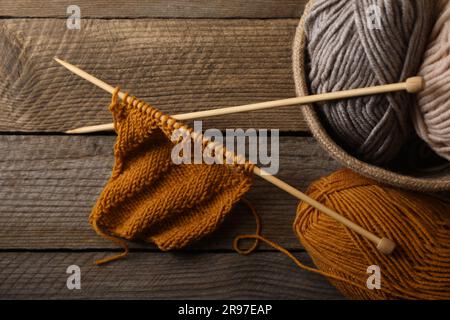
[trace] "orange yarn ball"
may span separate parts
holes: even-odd
[[[442,197],[411,192],[384,186],[349,170],[341,170],[321,179],[312,184],[308,191],[308,195],[342,214],[357,224],[379,236],[384,236],[393,240],[398,245],[391,255],[384,255],[377,250],[375,245],[314,208],[303,202],[298,207],[294,230],[316,265],[321,271],[329,275],[348,279],[348,283],[328,278],[346,297],[357,299],[450,299],[450,200]],[[381,276],[381,289],[368,289],[366,285],[369,277],[373,274],[367,272],[368,266],[379,265]]]

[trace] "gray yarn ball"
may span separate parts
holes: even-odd
[[[315,0],[310,12],[305,21],[305,30],[307,38],[308,76],[312,93],[320,93],[378,85],[398,82],[415,75],[421,63],[421,58],[425,48],[433,20],[433,0]],[[317,108],[320,117],[330,135],[346,150],[361,159],[376,164],[386,164],[394,158],[405,143],[413,134],[411,117],[413,102],[411,95],[405,92],[394,93],[320,103]]]

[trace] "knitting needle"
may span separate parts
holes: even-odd
[[[305,202],[325,214],[362,236],[373,242],[376,246],[377,250],[384,254],[390,254],[395,248],[396,244],[391,240],[385,237],[381,238],[363,228],[336,212],[325,206],[321,203],[311,198],[297,189],[272,175],[257,167],[255,167],[253,172],[257,175],[276,186],[297,198],[298,199]]]
[[[230,107],[180,114],[172,116],[175,120],[186,120],[210,117],[228,114],[261,110],[269,108],[302,104],[308,104],[321,101],[325,101],[355,97],[376,94],[406,90],[407,92],[414,93],[422,90],[424,86],[424,82],[423,78],[418,76],[409,78],[404,82],[377,86],[339,91],[314,95],[284,99],[250,104],[246,105]],[[71,64],[55,57],[54,60],[62,65],[72,72],[108,92],[112,94],[114,89],[112,86]],[[114,131],[114,125],[111,123],[78,128],[66,131],[66,133],[87,133],[101,131]],[[119,98],[124,99],[124,93],[119,92]]]
[[[254,165],[253,169],[253,173],[281,189],[292,195],[298,199],[307,203],[355,232],[373,242],[376,246],[377,250],[384,254],[390,254],[395,248],[395,243],[391,240],[385,237],[381,238],[363,228],[336,212],[325,206],[321,203],[311,198],[297,189],[283,181],[268,173],[262,169]],[[237,156],[233,153],[227,150],[221,145],[206,138],[201,133],[193,131],[195,132],[190,133],[194,141],[202,141],[207,142],[210,148],[225,155],[227,159],[234,158],[239,160],[235,162],[241,163],[245,161],[238,161],[244,159],[242,156]]]
[[[303,201],[339,222],[360,235],[368,239],[374,243],[379,251],[385,254],[389,254],[395,249],[395,243],[391,240],[385,237],[381,238],[361,227],[334,211],[281,180],[259,168],[255,166],[253,172],[257,175],[276,186],[297,198]],[[380,86],[382,90],[388,90],[382,92],[387,92],[403,90],[410,92],[415,92],[421,90],[423,86],[423,79],[420,77],[413,77],[402,83]],[[114,88],[84,71],[66,62],[55,57],[54,59],[71,71],[83,78],[105,90],[112,94]],[[207,116],[217,115],[215,114],[209,114],[216,111],[223,112],[218,114],[226,114],[231,112],[225,112],[219,110],[239,110],[236,112],[243,112],[238,109],[246,106],[235,107],[198,112],[175,116],[174,118],[178,120],[185,120],[194,118],[201,114],[208,114]],[[355,95],[348,95],[349,91],[361,92],[361,90],[365,89],[372,92],[368,94],[381,93],[374,87],[343,91],[321,95],[330,95],[335,97],[340,94],[341,96],[350,97]],[[297,100],[293,104],[304,103],[310,103],[324,100],[316,100],[312,99],[307,101],[299,102],[299,98],[283,99],[285,100]],[[266,103],[257,103],[259,104],[247,105],[248,111],[261,109],[261,107],[255,107],[255,105],[265,105]],[[119,92],[119,97],[123,100],[124,94]],[[194,132],[196,136],[201,135],[200,138],[203,139],[202,135]],[[308,96],[303,98],[313,98],[313,96]],[[276,106],[285,105],[284,103]],[[268,103],[277,103],[278,101]],[[267,106],[262,108],[268,108]],[[194,113],[196,116],[192,116]]]

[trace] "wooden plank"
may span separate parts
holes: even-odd
[[[0,131],[61,131],[80,126],[111,122],[111,116],[107,109],[110,95],[72,74],[52,60],[55,55],[79,66],[113,85],[118,85],[170,114],[181,113],[291,97],[295,95],[291,69],[291,45],[298,20],[291,19],[248,20],[222,19],[174,20],[124,19],[112,20],[84,19],[81,30],[67,30],[65,19],[0,19],[0,106]],[[303,131],[307,129],[298,106],[292,106],[243,114],[211,118],[205,121],[206,126],[222,129],[232,127],[278,128],[285,131]]]
[[[156,18],[299,18],[302,13],[307,0],[255,0],[251,1],[239,0],[192,0],[188,1],[174,0],[154,0],[150,1],[132,0],[126,2],[114,0],[98,0],[94,1],[84,0],[73,1],[69,0],[54,0],[45,3],[29,0],[1,0],[0,5],[0,17],[67,17],[66,8],[70,5],[76,4],[80,7],[83,18]]]
[[[95,234],[87,220],[92,207],[98,195],[109,177],[113,163],[112,153],[114,140],[114,136],[14,136],[2,135],[0,139],[0,217],[0,229],[5,231],[0,233],[0,249],[47,249],[116,248],[115,245]],[[278,176],[300,189],[305,189],[310,182],[337,169],[339,165],[326,154],[312,138],[300,137],[280,137],[280,170]],[[289,195],[255,176],[254,186],[247,196],[255,206],[262,218],[264,235],[290,249],[302,248],[291,230],[298,202]],[[232,240],[237,234],[253,232],[255,223],[253,217],[244,206],[238,206],[215,234],[192,247],[197,250],[225,249],[230,250]]]
[[[324,277],[298,269],[287,257],[280,253],[256,253],[245,257],[237,254],[225,253],[220,254],[214,253],[193,254],[179,253],[133,253],[127,260],[119,261],[109,265],[98,267],[93,265],[94,260],[105,256],[105,253],[69,253],[65,252],[49,253],[31,253],[0,253],[0,299],[172,299],[343,299],[342,295],[328,283]],[[81,290],[68,290],[66,286],[67,276],[67,267],[75,264],[81,268]],[[303,261],[308,261],[307,254],[296,254]]]

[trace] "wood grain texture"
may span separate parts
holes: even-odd
[[[128,259],[101,267],[94,266],[92,262],[96,259],[103,257],[105,253],[0,253],[0,299],[55,299],[59,298],[76,299],[240,299],[343,299],[342,295],[328,283],[324,277],[299,269],[287,257],[280,253],[255,253],[249,256],[241,256],[233,253],[223,254],[206,253],[198,254],[174,253],[146,253],[132,254]],[[74,264],[81,267],[81,290],[68,290],[66,286],[67,276],[66,271],[67,267]],[[308,261],[307,254],[296,254],[303,261]]]
[[[55,249],[116,248],[115,245],[95,234],[88,222],[88,217],[97,197],[110,175],[113,163],[113,136],[7,136],[0,136],[0,227],[0,245],[0,249]],[[298,202],[293,197],[255,176],[254,186],[247,197],[255,206],[262,218],[264,235],[286,247],[297,250],[302,247],[291,230]],[[312,181],[337,169],[339,165],[327,155],[311,138],[280,137],[280,170],[278,176],[295,186],[304,190]],[[255,227],[254,219],[245,206],[239,205],[216,233],[193,246],[197,250],[209,250],[214,249],[231,250],[231,241],[237,234],[253,232]],[[156,248],[146,244],[133,247]]]
[[[0,5],[0,17],[67,17],[66,8],[70,5],[77,4],[81,10],[82,17],[87,18],[190,18],[298,18],[302,13],[307,0],[255,0],[251,1],[241,0],[191,0],[187,1],[177,0],[153,0],[149,1],[139,0],[120,1],[116,0],[98,0],[94,1],[84,0],[54,0],[45,2],[29,0],[1,0]]]
[[[0,35],[0,131],[52,132],[111,121],[107,106],[111,96],[73,75],[52,61],[52,56],[59,56],[114,85],[118,85],[168,113],[174,114],[290,97],[295,95],[291,69],[291,45],[297,24],[306,0],[250,1],[235,0],[151,1],[131,0],[125,5],[117,0],[77,1],[82,11],[82,29],[78,31],[66,29],[66,8],[73,1],[57,0],[45,3],[27,0],[1,0],[0,7]],[[298,269],[287,257],[264,246],[246,258],[231,251],[231,241],[237,234],[254,232],[254,220],[246,208],[239,205],[216,233],[183,251],[164,253],[147,244],[132,244],[133,251],[127,259],[101,267],[94,266],[92,261],[109,255],[118,248],[94,233],[87,220],[95,200],[109,177],[113,163],[113,136],[0,135],[0,299],[337,299],[344,298],[323,277]],[[290,249],[304,262],[311,263],[292,231],[297,201],[285,193],[255,177],[255,184],[248,196],[262,217],[264,235]],[[281,164],[280,177],[303,190],[312,181],[338,168],[338,164],[327,156],[311,138],[283,137],[280,144]],[[297,106],[215,118],[204,121],[204,128],[276,128],[285,131],[307,131],[306,126]],[[80,265],[82,273],[82,290],[68,291],[66,268],[73,264]],[[148,18],[175,18],[162,20]]]
[[[291,97],[295,96],[291,67],[291,45],[297,23],[296,19],[249,20],[243,19],[200,19],[194,20],[172,19],[120,19],[116,20],[84,19],[81,30],[67,30],[65,19],[0,19],[0,131],[61,131],[81,126],[111,122],[111,116],[107,109],[111,96],[74,75],[52,60],[55,55],[74,64],[113,85],[118,85],[169,114],[175,114]],[[276,128],[286,131],[306,131],[306,126],[298,106],[211,118],[205,121],[205,126],[222,129],[232,127]]]

